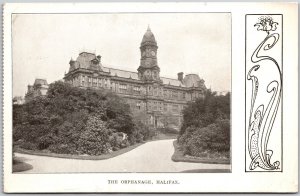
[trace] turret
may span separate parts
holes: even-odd
[[[160,76],[159,75],[160,69],[157,64],[157,50],[158,48],[157,43],[153,34],[151,31],[150,27],[148,25],[148,28],[146,32],[143,37],[140,48],[141,56],[140,65],[138,69],[138,74],[140,79],[147,80],[156,80],[156,81],[160,80]]]

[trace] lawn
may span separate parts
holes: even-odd
[[[32,169],[33,169],[32,165],[29,164],[24,162],[19,158],[18,157],[14,157],[13,160],[13,172],[19,172],[26,171]]]
[[[179,145],[178,144],[176,139],[173,143],[174,147],[174,153],[172,156],[172,160],[175,162],[188,162],[201,163],[205,163],[222,164],[230,164],[230,159],[226,158],[216,158],[198,157],[184,155],[183,151],[181,150]]]

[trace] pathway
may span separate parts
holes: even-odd
[[[40,156],[17,153],[15,153],[16,156],[24,158],[26,163],[32,164],[33,168],[34,169],[23,172],[26,173],[52,173],[61,172],[65,173],[72,172],[181,172],[181,171],[197,169],[201,170],[230,169],[230,165],[220,164],[186,163],[188,162],[174,162],[170,159],[174,152],[173,139],[169,140],[163,140],[148,142],[128,152],[110,159],[102,160],[81,160],[75,159],[57,158],[44,156]]]

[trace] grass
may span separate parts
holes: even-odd
[[[13,172],[19,172],[26,171],[32,169],[33,169],[32,165],[23,162],[16,157],[13,160]]]
[[[179,145],[177,142],[177,140],[176,139],[173,143],[174,147],[174,154],[173,154],[171,159],[175,162],[187,162],[200,163],[204,163],[221,164],[230,164],[230,159],[226,158],[216,158],[198,157],[188,156],[184,155],[183,151],[181,150]],[[191,172],[193,172],[192,170]],[[197,172],[196,170],[195,172]]]
[[[128,147],[109,153],[101,155],[96,156],[88,155],[82,155],[64,154],[60,154],[48,152],[44,152],[35,150],[30,150],[18,148],[16,148],[16,152],[26,154],[42,156],[46,156],[58,158],[78,159],[85,160],[103,160],[112,158],[120,155],[130,151],[141,145],[145,143],[145,142],[141,143],[138,143]]]
[[[177,134],[166,134],[160,133],[151,140],[149,140],[139,143],[133,145],[116,151],[113,151],[110,153],[105,154],[96,156],[88,155],[80,155],[64,154],[60,154],[48,152],[39,151],[35,150],[29,150],[20,148],[16,148],[15,151],[16,152],[26,154],[42,156],[46,156],[58,158],[78,159],[85,160],[103,160],[112,158],[128,152],[138,147],[139,146],[148,142],[160,140],[172,139],[176,139],[177,138]]]

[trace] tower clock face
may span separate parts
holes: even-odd
[[[151,51],[151,55],[154,56],[155,56],[155,52],[153,51]]]

